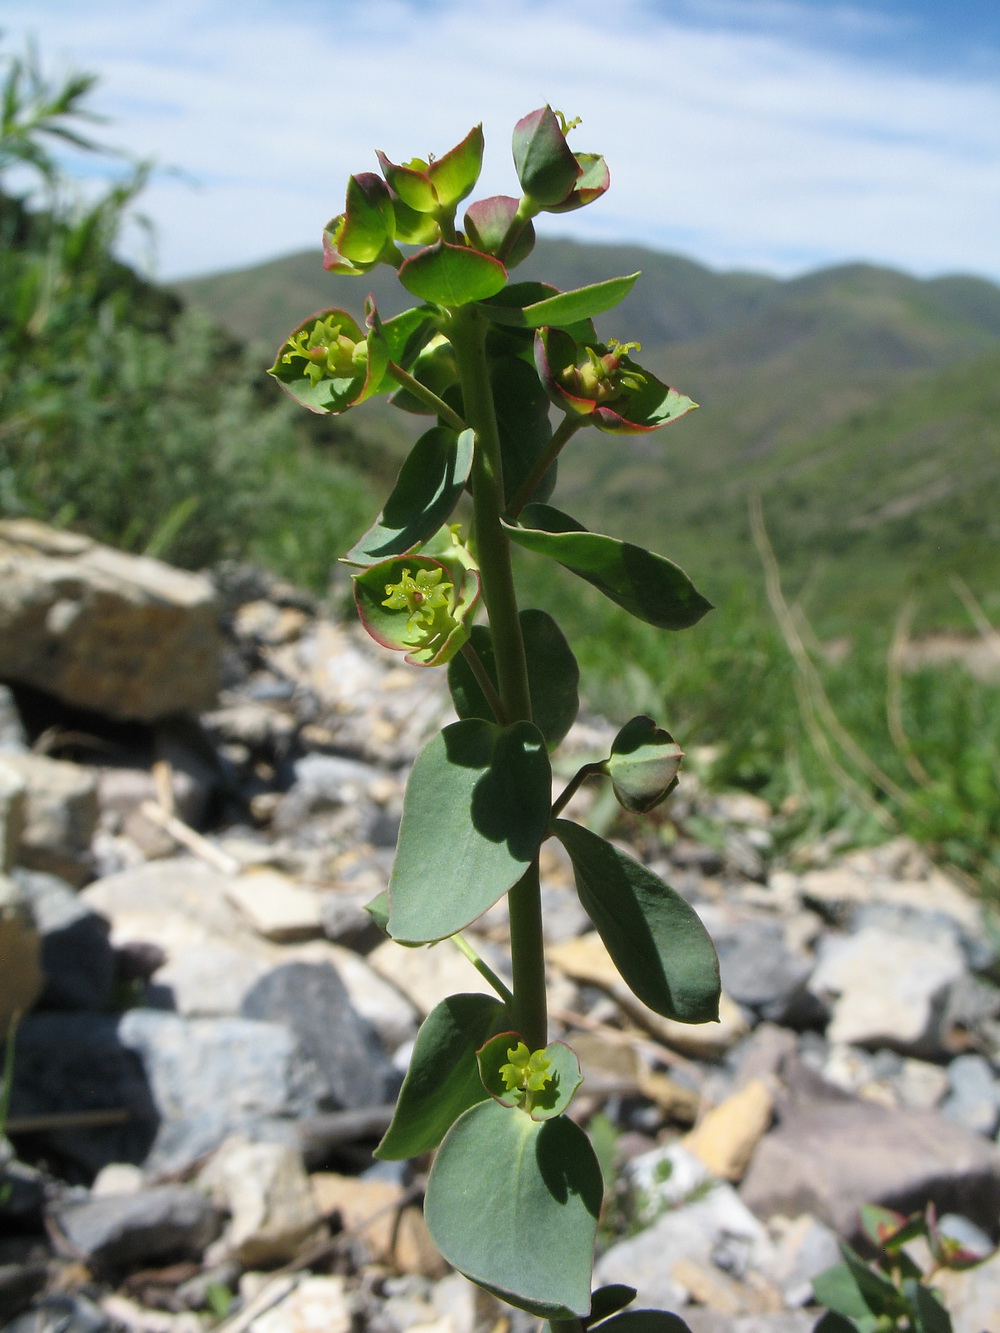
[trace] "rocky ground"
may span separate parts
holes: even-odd
[[[0,1038],[17,1025],[6,1139],[0,1139],[0,1325],[6,1333],[299,1333],[520,1330],[533,1323],[449,1272],[429,1241],[419,1208],[426,1162],[379,1163],[372,1159],[421,1018],[447,993],[486,989],[477,972],[450,944],[406,950],[379,936],[363,907],[387,882],[408,766],[450,712],[441,672],[412,670],[299,592],[249,568],[223,568],[212,582],[22,522],[0,524],[0,754]],[[589,1125],[610,1170],[597,1277],[638,1287],[640,1304],[680,1310],[696,1333],[806,1333],[816,1321],[809,1279],[837,1259],[836,1238],[855,1236],[860,1205],[873,1201],[908,1210],[933,1200],[954,1232],[989,1256],[1000,1231],[1000,958],[975,902],[907,840],[845,854],[830,840],[784,864],[775,851],[775,814],[756,797],[709,792],[690,771],[657,819],[623,826],[595,792],[583,790],[572,812],[622,839],[696,906],[720,950],[724,995],[721,1023],[689,1028],[658,1017],[625,992],[579,904],[559,845],[547,843],[543,865],[552,1024],[579,1052],[586,1079],[572,1112]],[[957,1333],[1000,1331],[1000,1257],[943,1279]],[[613,728],[589,716],[570,733],[571,765],[606,754]],[[507,920],[498,906],[469,937],[502,972]]]

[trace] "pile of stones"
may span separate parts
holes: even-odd
[[[485,990],[481,977],[451,944],[407,950],[382,937],[363,908],[387,883],[409,765],[451,712],[441,673],[409,669],[330,608],[259,571],[233,565],[205,578],[105,549],[84,538],[23,521],[0,523],[0,852],[0,1028],[13,1070],[0,1161],[0,1328],[6,1333],[305,1333],[309,1330],[460,1333],[533,1324],[449,1271],[432,1246],[419,1209],[427,1162],[381,1163],[372,1158],[423,1017],[448,993]],[[837,1239],[856,1239],[860,1206],[877,1202],[909,1212],[932,1201],[950,1229],[985,1258],[978,1268],[941,1277],[957,1333],[1000,1329],[1000,1148],[1000,956],[977,903],[907,839],[847,852],[832,838],[783,860],[776,852],[777,815],[755,796],[711,791],[692,771],[657,818],[623,824],[595,790],[578,793],[570,812],[617,838],[694,904],[719,948],[724,992],[720,1023],[690,1027],[658,1017],[626,992],[579,903],[560,846],[546,843],[542,863],[552,1028],[578,1051],[586,1078],[572,1112],[590,1126],[609,1172],[596,1276],[638,1288],[638,1304],[679,1310],[696,1333],[806,1333],[815,1322],[810,1279],[838,1259]],[[570,768],[608,752],[613,727],[586,715],[569,736]],[[501,903],[468,933],[477,950],[502,973],[508,923]]]

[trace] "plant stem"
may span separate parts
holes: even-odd
[[[430,389],[422,384],[397,364],[390,361],[387,366],[387,372],[396,382],[429,407],[442,419],[459,433],[468,428],[465,421],[443,400]]]
[[[494,683],[480,657],[470,641],[466,641],[461,650],[499,724],[504,725],[508,724],[510,720],[495,687]]]
[[[449,937],[450,941],[469,961],[491,986],[506,1004],[512,1005],[514,1000],[513,994],[502,980],[468,942],[461,934],[457,933]]]
[[[601,775],[605,772],[604,761],[596,761],[582,766],[570,781],[552,806],[551,818],[555,819],[562,811],[587,777]]]
[[[511,522],[517,518],[546,473],[565,445],[579,429],[588,424],[586,418],[575,418],[565,414],[562,421],[557,427],[543,453],[538,459],[507,509],[506,516]]]
[[[460,376],[465,416],[477,436],[472,478],[476,547],[485,604],[490,623],[500,700],[509,720],[531,720],[531,705],[524,648],[512,569],[510,543],[501,521],[505,507],[501,447],[485,349],[487,322],[473,307],[463,307],[453,313],[448,332]],[[537,857],[508,895],[514,1004],[512,1023],[533,1050],[547,1043],[545,973],[538,862]]]

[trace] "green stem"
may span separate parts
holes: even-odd
[[[585,418],[575,418],[565,414],[561,423],[556,429],[544,451],[536,461],[529,474],[518,490],[513,500],[507,508],[507,517],[511,522],[517,518],[546,473],[565,445],[579,429],[588,423]]]
[[[466,641],[462,647],[461,651],[474,675],[498,723],[506,726],[510,721],[494,683],[480,657],[470,641]]]
[[[468,428],[465,421],[443,400],[429,388],[422,384],[397,364],[390,360],[386,369],[391,378],[430,408],[458,433]]]
[[[454,311],[448,331],[460,376],[465,416],[477,436],[472,481],[477,556],[485,604],[490,623],[500,700],[510,721],[531,720],[531,705],[524,648],[512,569],[510,541],[501,521],[505,507],[501,447],[485,348],[487,322],[474,307],[464,307]],[[514,998],[512,1023],[533,1050],[547,1044],[547,1019],[544,957],[538,864],[537,857],[509,894],[511,953]]]
[[[587,777],[600,775],[605,772],[605,761],[597,761],[584,765],[574,776],[552,806],[551,818],[555,819],[562,811]]]
[[[449,937],[450,941],[469,961],[491,986],[507,1005],[513,1005],[515,997],[503,981],[489,966],[461,934],[457,933]]]

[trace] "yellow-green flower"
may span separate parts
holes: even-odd
[[[344,330],[344,322],[338,319],[338,312],[334,311],[306,326],[290,337],[280,358],[282,363],[291,366],[295,358],[301,358],[307,364],[299,369],[315,385],[325,378],[353,379],[366,372],[368,351],[366,340],[359,341]]]
[[[444,568],[418,569],[415,577],[409,568],[403,569],[400,582],[385,584],[386,597],[381,604],[392,610],[408,611],[405,643],[411,647],[430,648],[447,638],[456,625],[452,610],[453,583],[444,580]]]
[[[509,1063],[501,1066],[499,1072],[508,1091],[518,1090],[528,1092],[537,1092],[542,1090],[550,1080],[551,1061],[543,1048],[530,1053],[526,1045],[522,1040],[515,1048],[508,1049],[507,1054]]]

